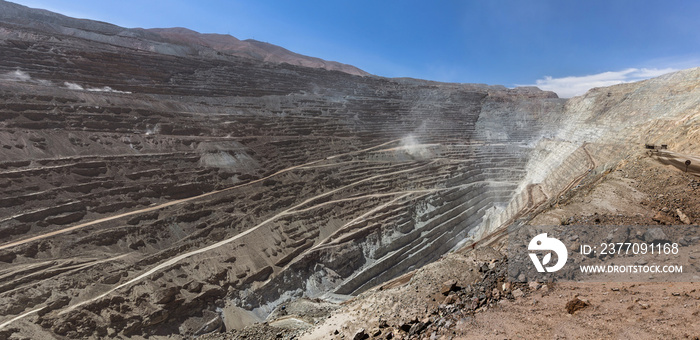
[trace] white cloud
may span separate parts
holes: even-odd
[[[630,68],[620,71],[610,71],[597,74],[582,76],[573,76],[558,78],[554,78],[550,76],[546,76],[542,79],[538,79],[534,85],[543,90],[552,91],[556,93],[562,98],[568,98],[584,94],[587,91],[592,88],[610,86],[622,83],[634,82],[659,76],[668,73],[678,71],[678,69],[670,68],[659,69],[637,68]],[[518,85],[521,86],[534,86],[532,85]]]

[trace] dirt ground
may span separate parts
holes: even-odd
[[[604,225],[665,224],[670,225],[695,224],[700,216],[700,177],[690,173],[685,173],[670,165],[665,165],[644,154],[640,153],[603,176],[600,180],[582,187],[567,201],[535,217],[529,224],[535,225],[568,224],[599,224]],[[684,222],[679,218],[678,209],[690,219]]]

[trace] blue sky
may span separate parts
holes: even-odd
[[[444,0],[432,1],[324,0],[320,1],[256,0],[242,1],[188,0],[131,0],[109,1],[79,0],[12,0],[29,7],[42,8],[75,17],[104,21],[127,27],[185,27],[204,33],[230,34],[240,39],[250,38],[278,45],[298,53],[351,64],[373,74],[389,77],[409,77],[451,82],[499,84],[507,86],[534,85],[555,91],[564,97],[580,94],[591,87],[643,79],[679,69],[700,66],[700,1],[590,0],[585,1],[539,0]]]

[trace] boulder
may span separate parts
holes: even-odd
[[[589,306],[590,304],[578,298],[575,298],[566,303],[566,309],[569,314],[574,314],[575,312],[585,308]]]
[[[643,238],[645,242],[652,243],[659,243],[667,241],[667,237],[661,228],[651,228],[653,229],[649,229],[643,234]]]
[[[679,209],[676,209],[677,214],[680,220],[685,224],[691,224],[691,221],[689,217]]]
[[[154,295],[154,300],[156,304],[166,304],[173,301],[174,300],[176,295],[178,294],[180,289],[177,287],[173,286],[157,291]]]
[[[364,329],[361,329],[357,331],[353,338],[353,340],[362,340],[367,339],[369,338],[369,334],[366,333]]]
[[[457,285],[457,281],[455,280],[449,280],[444,282],[440,289],[440,293],[446,296],[449,295],[450,292],[459,290],[459,288]]]

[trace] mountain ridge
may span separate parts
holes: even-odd
[[[302,55],[291,51],[283,47],[276,45],[251,39],[241,40],[233,36],[227,34],[209,33],[202,33],[182,27],[175,27],[173,28],[158,28],[142,29],[146,31],[157,34],[165,40],[175,43],[180,43],[184,42],[214,49],[215,51],[227,54],[251,58],[268,62],[279,63],[286,63],[294,65],[340,71],[355,75],[366,76],[370,74],[353,66],[333,61],[327,61],[320,58]]]
[[[109,43],[121,46],[152,50],[161,53],[180,55],[187,54],[212,54],[221,53],[229,55],[259,60],[272,63],[286,63],[298,66],[318,68],[361,76],[366,76],[370,74],[354,66],[334,61],[328,61],[318,58],[299,54],[279,46],[250,39],[242,40],[230,35],[211,33],[201,33],[188,29],[179,27],[169,28],[126,28],[108,23],[89,19],[78,19],[41,9],[36,9],[2,0],[0,0],[0,21],[26,27],[49,29],[55,32]],[[138,44],[131,39],[145,39],[152,44]],[[183,47],[178,49],[168,48],[161,44],[168,44]]]

